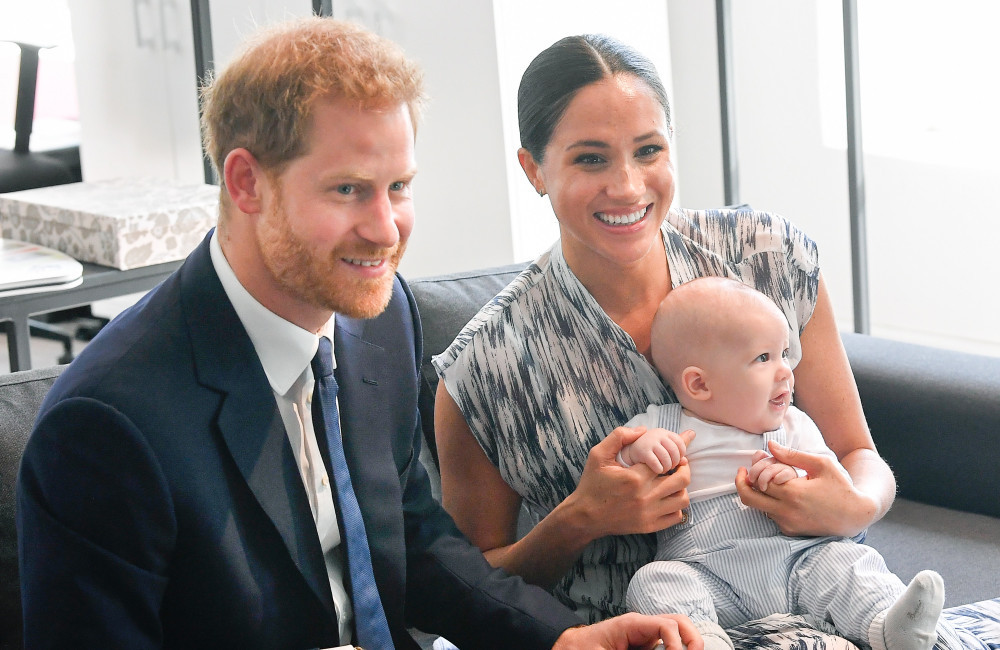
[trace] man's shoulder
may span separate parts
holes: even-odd
[[[87,398],[107,403],[120,409],[133,400],[138,404],[155,402],[156,397],[150,386],[155,379],[162,383],[167,376],[176,376],[187,364],[178,363],[180,344],[187,339],[180,329],[180,306],[167,285],[161,285],[113,319],[81,352],[56,381],[42,405],[41,412],[45,412],[57,402],[75,397]]]

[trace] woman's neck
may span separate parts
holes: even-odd
[[[649,358],[650,336],[651,323],[657,307],[669,290],[671,281],[662,238],[658,241],[643,258],[627,266],[614,265],[606,260],[566,260],[573,272],[610,318],[631,336],[640,352]]]

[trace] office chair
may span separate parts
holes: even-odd
[[[0,193],[17,191],[82,181],[79,145],[41,152],[30,150],[30,138],[33,128],[39,57],[38,53],[43,46],[11,41],[19,47],[21,54],[20,59],[14,124],[15,140],[13,149],[0,149]],[[58,358],[59,363],[68,363],[73,359],[72,346],[73,336],[41,320],[33,319],[29,322],[31,335],[62,342],[63,354]]]
[[[9,192],[74,182],[82,180],[79,146],[73,146],[47,151],[30,151],[29,146],[33,126],[40,50],[43,46],[14,42],[21,51],[14,125],[15,140],[13,149],[0,149],[0,193]]]

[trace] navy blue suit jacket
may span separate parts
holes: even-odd
[[[272,393],[252,345],[211,265],[207,238],[174,275],[108,326],[62,374],[46,399],[25,452],[18,481],[18,526],[26,647],[72,646],[109,648],[196,647],[303,648],[339,646],[334,607],[318,538],[301,479]],[[377,583],[397,648],[416,647],[405,630],[408,625],[439,633],[465,648],[549,647],[562,630],[579,621],[546,593],[491,569],[434,500],[419,456],[420,432],[417,406],[420,333],[416,310],[405,283],[397,279],[389,307],[370,321],[337,317],[335,349],[346,455],[365,520]]]

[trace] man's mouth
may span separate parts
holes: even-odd
[[[380,265],[386,261],[382,258],[374,259],[342,258],[346,263],[364,267],[375,267]]]

